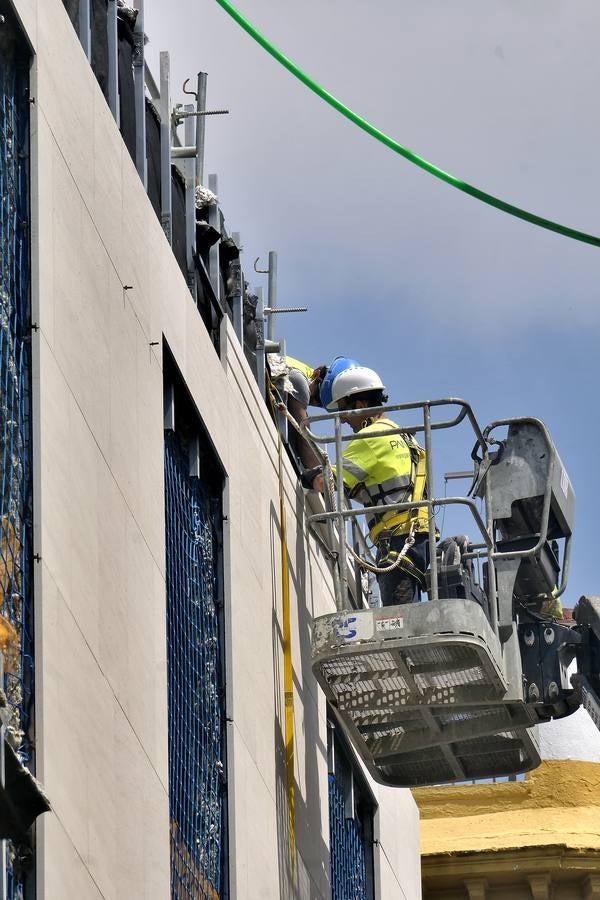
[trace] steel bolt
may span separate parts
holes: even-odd
[[[535,635],[533,630],[527,630],[524,635],[524,638],[526,646],[531,647],[535,642]]]

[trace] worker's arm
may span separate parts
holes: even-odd
[[[361,454],[361,448],[356,449],[355,444],[368,444],[367,440],[348,444],[343,455],[343,476],[344,484],[350,493],[358,487],[363,485],[368,476],[368,472],[360,466],[356,459],[364,458],[364,450]],[[317,466],[305,470],[302,475],[302,483],[305,488],[324,493],[324,479],[322,466]],[[334,477],[337,467],[332,466]]]

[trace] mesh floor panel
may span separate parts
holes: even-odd
[[[457,644],[443,646],[395,647],[393,651],[383,651],[375,645],[372,652],[366,653],[362,645],[361,651],[341,656],[337,654],[320,662],[320,674],[340,709],[348,710],[367,709],[374,714],[378,711],[386,718],[388,708],[400,705],[445,704],[449,705],[496,698],[500,692],[495,678],[491,676],[485,648]]]
[[[463,741],[458,745],[447,745],[429,748],[424,751],[404,754],[401,760],[392,765],[377,767],[376,777],[385,783],[400,786],[413,786],[506,776],[528,770],[538,765],[540,760],[535,744],[525,728],[471,741]],[[458,769],[453,767],[452,761]]]

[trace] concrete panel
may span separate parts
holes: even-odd
[[[301,492],[290,464],[284,459],[290,572],[294,682],[297,869],[293,883],[289,860],[283,713],[282,603],[277,443],[272,421],[228,322],[224,327],[224,360],[219,360],[59,0],[47,0],[39,8],[40,45],[37,149],[34,293],[39,297],[40,441],[39,467],[42,573],[38,604],[38,740],[40,769],[62,826],[41,829],[46,897],[164,898],[169,895],[164,497],[161,346],[165,336],[228,477],[227,571],[229,626],[230,725],[232,890],[232,898],[327,898],[329,874],[325,703],[309,667],[312,619],[333,608],[331,579],[323,554],[307,539]],[[381,897],[420,897],[417,810],[409,793],[371,786],[379,802]],[[33,0],[18,2],[32,11]]]
[[[40,499],[36,513],[41,522],[39,552],[63,596],[69,596],[71,587],[71,562],[64,549],[70,546],[71,529],[68,508],[70,493],[70,460],[69,451],[70,413],[70,394],[65,380],[42,334],[38,344],[39,350],[39,367],[44,388],[40,393]]]
[[[94,94],[93,127],[93,156],[89,162],[93,169],[93,199],[89,211],[103,242],[121,283],[124,284],[121,264],[121,249],[124,238],[120,213],[123,193],[122,176],[122,155],[129,155],[104,97],[100,90],[95,90]]]
[[[38,847],[51,849],[51,858],[46,865],[46,852],[39,850],[38,881],[38,900],[58,900],[58,898],[76,898],[80,900],[105,900],[88,869],[59,820],[56,816],[46,816],[42,825],[38,826]]]
[[[44,303],[40,305],[39,291],[35,291],[32,296],[32,319],[37,324],[51,347],[54,339],[54,242],[46,237],[52,234],[54,225],[54,179],[53,174],[54,140],[46,119],[35,104],[32,108],[31,123],[31,143],[32,161],[31,184],[32,232],[32,283],[46,286],[44,293]],[[37,164],[38,160],[43,161],[43,169]]]
[[[150,308],[154,279],[162,280],[162,267],[160,263],[151,267],[150,263],[153,258],[150,246],[150,234],[152,229],[154,213],[137,174],[132,177],[128,162],[126,166],[129,176],[123,177],[124,160],[128,154],[125,149],[122,154],[121,178],[122,190],[121,203],[113,209],[114,216],[121,221],[120,231],[123,238],[123,245],[115,263],[123,284],[132,287],[127,293],[127,300],[131,305],[148,340],[160,340],[160,335],[152,338],[150,326]]]
[[[38,33],[38,0],[12,0],[16,10],[17,15],[34,51],[37,49]]]
[[[49,575],[45,573],[43,580],[44,612],[42,637],[44,665],[41,723],[42,765],[45,785],[54,809],[78,855],[89,870],[104,898],[159,897],[160,893],[128,893],[118,872],[128,870],[127,884],[164,883],[168,869],[168,809],[166,788],[152,765],[129,720],[100,669],[72,615]],[[124,855],[123,844],[127,833],[135,835],[143,850],[142,854]],[[44,834],[44,851],[46,861],[53,855],[52,833]],[[151,686],[147,686],[148,695],[155,694]],[[66,893],[54,896],[78,896]]]
[[[376,794],[379,807],[376,838],[380,841],[376,854],[380,878],[380,897],[404,897],[408,900],[418,900],[421,896],[421,883],[419,829],[419,812],[409,790],[378,787]]]
[[[105,304],[110,321],[109,355],[110,407],[110,431],[108,461],[112,473],[120,488],[131,511],[136,515],[141,489],[141,477],[143,473],[139,466],[139,442],[137,398],[138,394],[136,349],[139,324],[127,297],[127,293],[122,291],[117,279],[113,276],[113,288]]]
[[[130,900],[138,897],[142,900],[152,900],[169,897],[169,824],[167,791],[154,769],[148,765],[132,766],[131,761],[139,756],[141,749],[139,742],[126,718],[118,712],[115,721],[115,765],[118,771],[127,776],[116,798],[116,813],[115,830],[118,844],[115,877],[118,900]]]
[[[54,345],[57,362],[103,453],[107,456],[109,433],[109,320],[106,308],[109,289],[114,289],[115,282],[110,276],[110,263],[100,238],[82,202],[77,188],[59,150],[55,146],[53,171],[54,189],[54,318],[55,328]],[[44,305],[47,286],[40,285],[40,307]]]
[[[165,533],[163,423],[163,380],[162,369],[155,349],[149,346],[142,328],[137,327],[135,344],[137,392],[135,402],[137,417],[137,465],[140,476],[140,488],[136,506],[137,518],[157,567],[165,575]]]
[[[59,570],[62,562],[68,560],[70,572],[70,589],[64,598],[93,653],[98,658],[99,646],[99,572],[98,535],[99,509],[98,474],[105,464],[97,444],[73,396],[69,394],[69,431],[63,438],[69,461],[69,473],[70,483],[67,503],[63,505],[62,513],[68,517],[70,528],[70,537],[68,545],[61,548],[61,554],[54,567],[55,571]]]
[[[279,848],[279,837],[283,824],[277,820],[274,795],[267,788],[261,774],[238,732],[234,728],[234,778],[236,786],[236,816],[231,825],[231,838],[236,844],[236,869],[232,876],[232,896],[240,899],[254,897],[282,898],[287,895],[281,891],[279,854],[285,853],[284,848]],[[280,813],[281,819],[285,815],[282,809]],[[273,851],[278,847],[278,857]]]
[[[95,92],[100,93],[100,89],[60,0],[43,0],[38,6],[38,33],[43,35],[43,42],[38,48],[37,91],[36,101],[44,114],[61,149],[65,162],[77,185],[84,202],[91,208],[93,204],[94,167],[93,162],[94,138],[94,114]]]

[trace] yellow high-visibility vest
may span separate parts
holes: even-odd
[[[399,426],[385,417],[376,420],[359,431],[361,439],[348,442],[343,453],[343,479],[352,499],[356,499],[366,506],[375,506],[426,499],[426,475],[425,452],[411,434],[397,434],[380,436],[378,432]],[[401,511],[393,510],[384,515],[374,514],[367,517],[370,538],[374,543],[382,531],[393,531],[397,534],[409,533],[412,521],[416,521],[416,532],[428,531],[428,520],[427,507]]]

